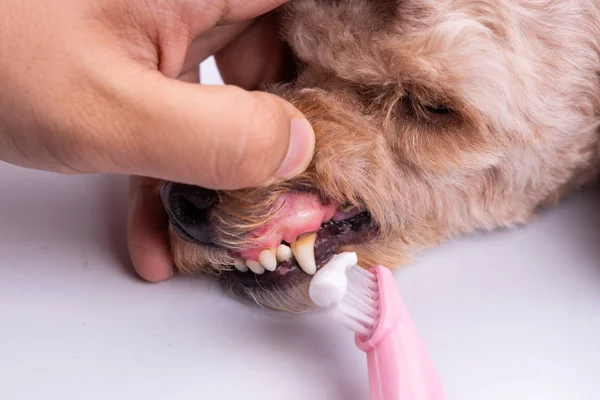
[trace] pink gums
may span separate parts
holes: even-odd
[[[251,237],[260,239],[254,248],[243,250],[237,255],[243,259],[258,261],[259,253],[265,249],[275,249],[284,241],[290,243],[295,242],[298,236],[305,233],[316,232],[320,229],[321,224],[332,219],[336,214],[337,204],[323,204],[317,195],[308,193],[299,193],[291,192],[285,194],[281,197],[276,205],[277,208],[282,207],[282,209],[276,218],[264,226],[255,230],[251,233]]]

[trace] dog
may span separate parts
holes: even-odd
[[[556,205],[566,194],[596,181],[599,164],[598,124],[600,120],[600,0],[294,0],[279,10],[283,36],[298,63],[295,79],[265,89],[290,101],[304,113],[313,125],[317,136],[315,157],[305,173],[289,182],[278,182],[267,188],[217,192],[172,182],[161,182],[161,194],[170,222],[170,234],[175,265],[186,274],[213,273],[229,286],[230,290],[269,309],[302,312],[315,309],[307,294],[311,275],[337,252],[356,251],[362,267],[382,264],[396,268],[408,262],[413,253],[459,235],[525,224],[540,208]]]

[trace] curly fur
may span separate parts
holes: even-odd
[[[316,154],[308,171],[292,182],[279,183],[267,188],[222,193],[212,218],[218,242],[234,249],[248,244],[244,235],[274,217],[278,197],[288,190],[314,187],[325,199],[351,205],[366,205],[381,228],[378,240],[354,247],[365,267],[377,263],[400,266],[414,252],[458,235],[526,223],[540,206],[556,204],[563,195],[596,179],[598,165],[600,1],[590,0],[329,0],[294,0],[281,10],[283,33],[300,65],[295,81],[267,89],[293,102],[313,123],[317,136]],[[230,260],[225,253],[191,245],[172,234],[172,244],[177,266],[187,273],[222,272]],[[270,308],[300,311],[310,308],[306,292],[306,280],[271,290],[244,290],[256,302]],[[446,106],[447,114],[430,111],[438,105]]]

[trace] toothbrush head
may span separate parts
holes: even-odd
[[[333,318],[356,333],[365,337],[370,337],[378,326],[379,308],[378,302],[379,298],[377,279],[376,275],[358,266],[356,253],[341,253],[333,257],[331,261],[318,271],[312,279],[309,289],[309,294],[313,302],[320,307],[329,310]]]

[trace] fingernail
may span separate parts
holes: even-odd
[[[295,118],[291,120],[290,139],[287,154],[282,164],[277,172],[277,176],[281,178],[288,179],[296,176],[306,170],[312,159],[314,153],[315,143],[315,134],[313,129],[308,120],[301,118]]]

